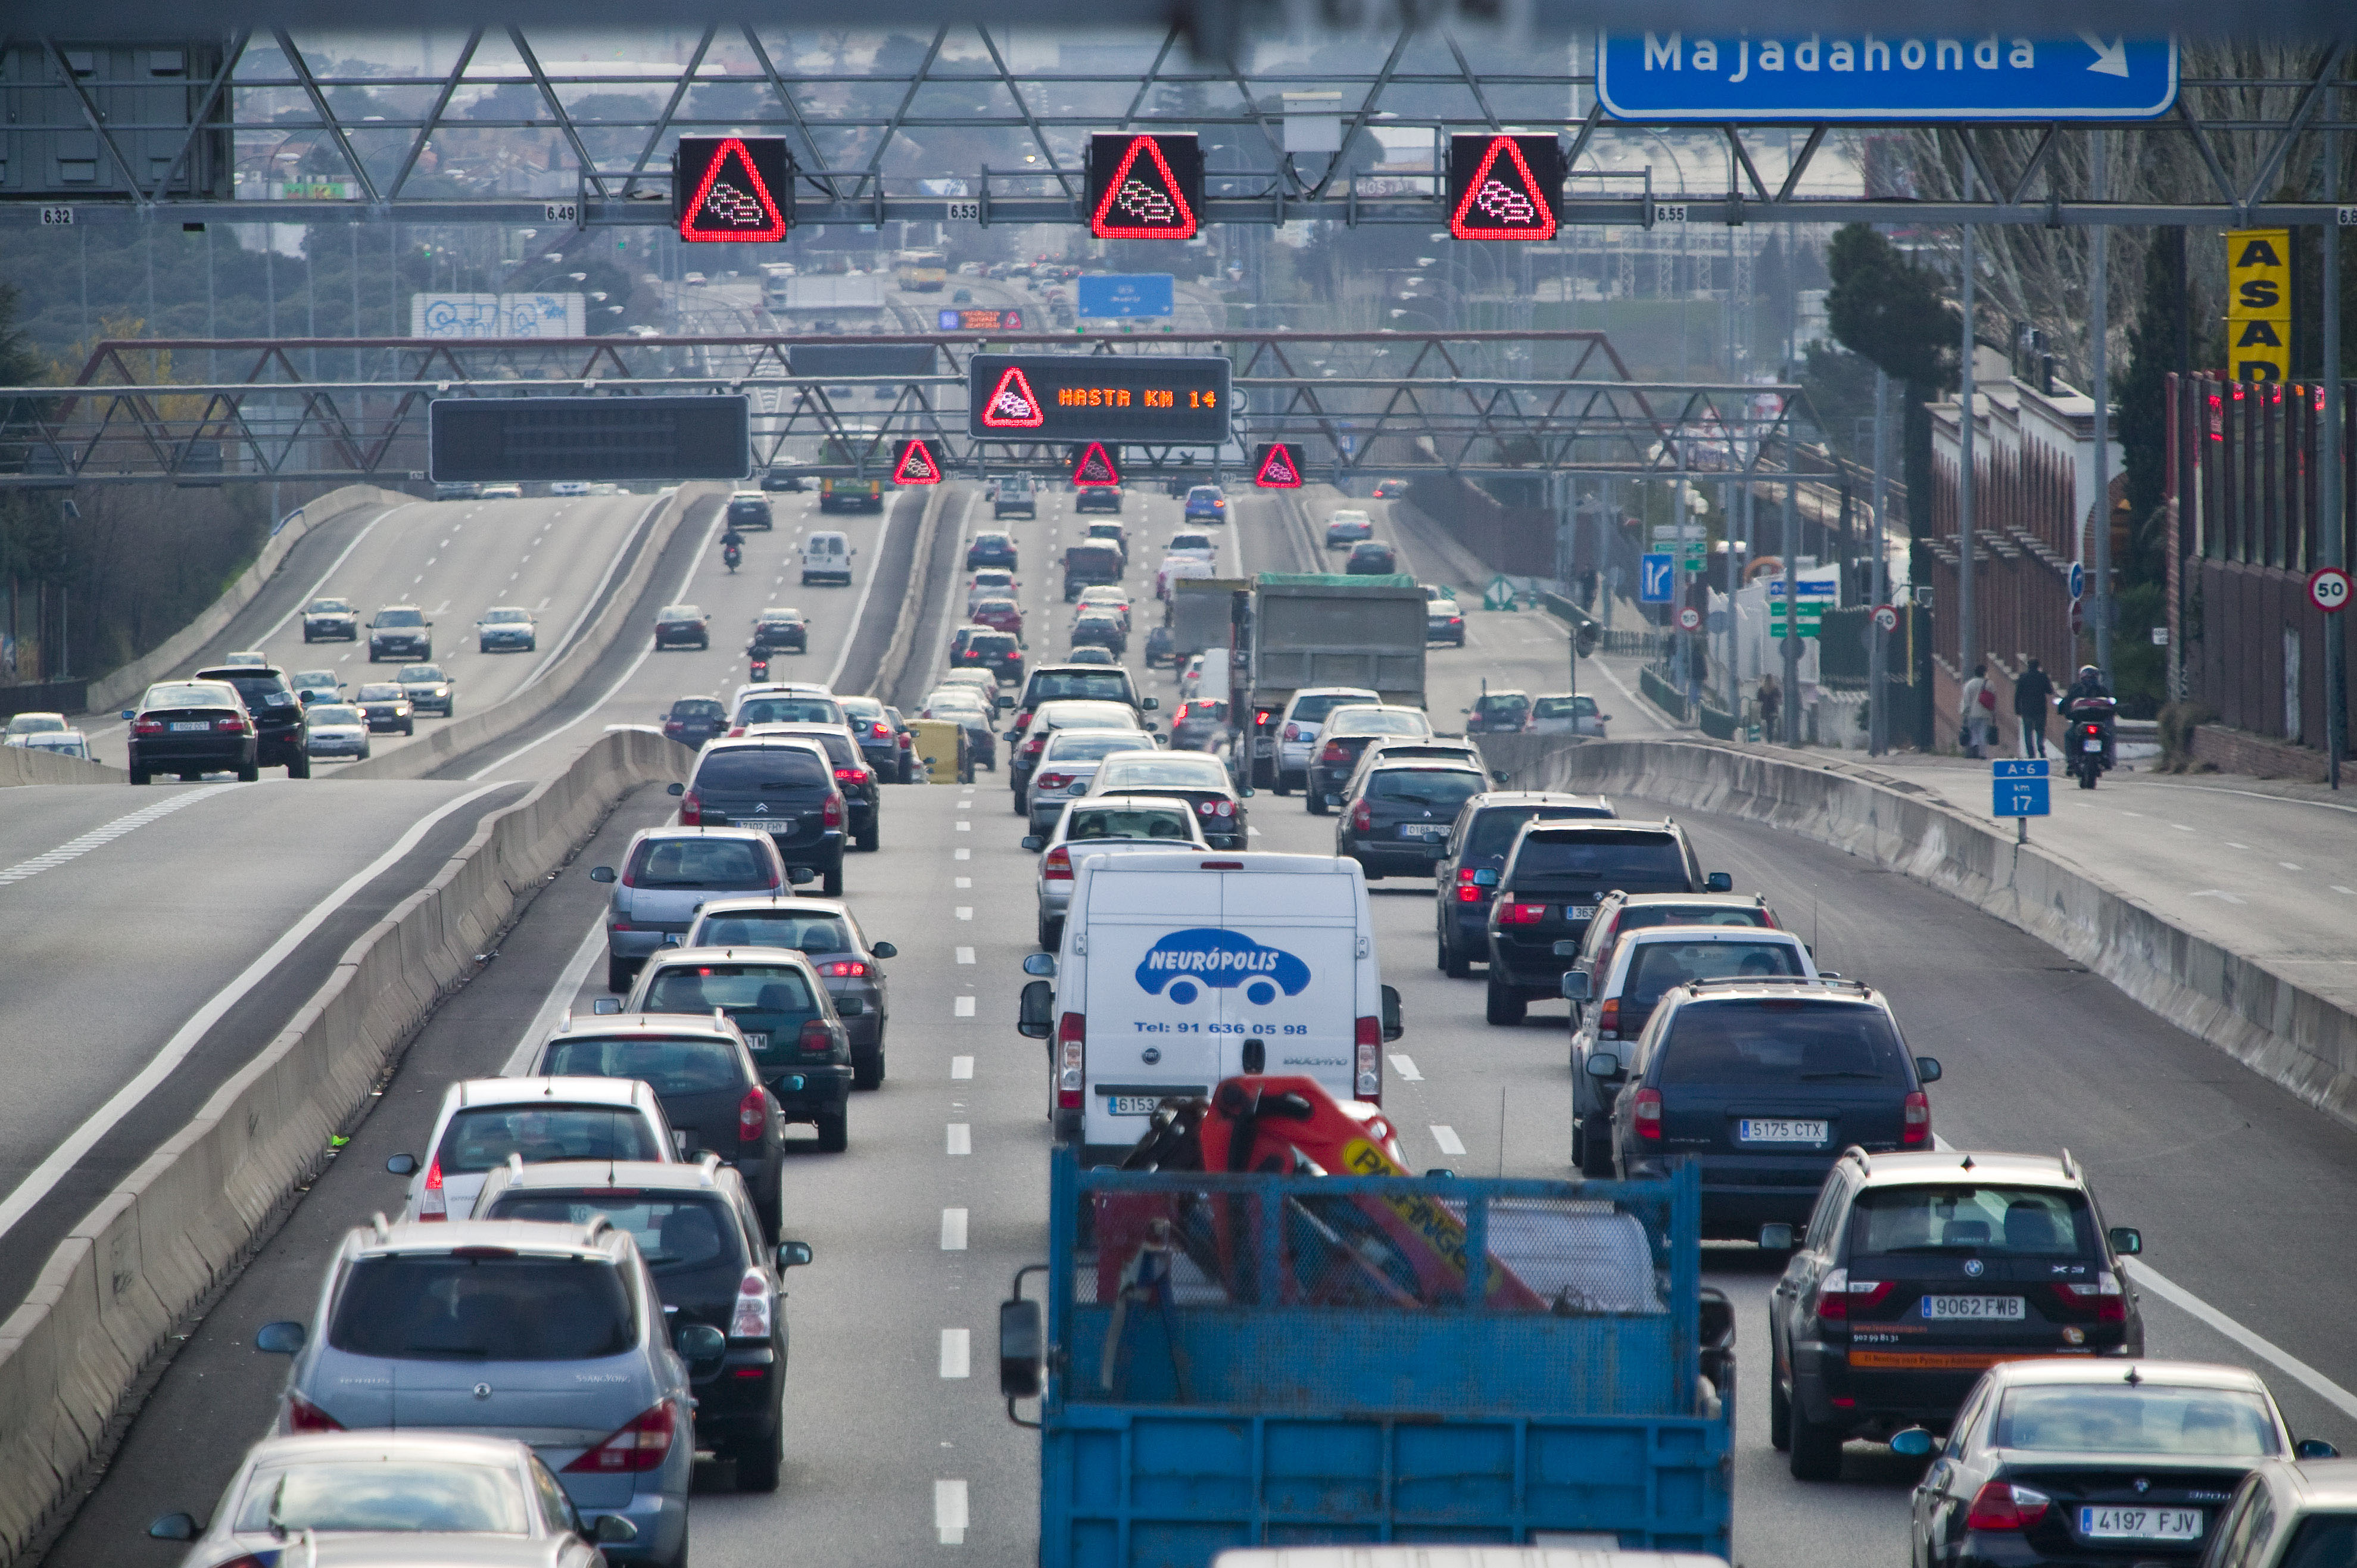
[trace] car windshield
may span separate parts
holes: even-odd
[[[334,671],[320,670],[297,672],[292,679],[292,683],[299,689],[332,689],[339,684],[339,678]]]
[[[661,1097],[749,1089],[736,1047],[729,1040],[703,1036],[633,1036],[576,1038],[560,1036],[546,1048],[539,1071],[540,1076],[628,1079],[644,1081]]]
[[[1304,696],[1297,699],[1288,721],[1299,724],[1319,725],[1338,707],[1365,703],[1370,699],[1367,693],[1351,693]]]
[[[320,614],[333,614],[350,613],[352,607],[349,602],[339,598],[323,598],[312,602],[307,608],[307,613]]]
[[[1477,710],[1485,713],[1516,713],[1527,711],[1531,705],[1529,697],[1519,693],[1484,695],[1476,702]]]
[[[210,682],[178,682],[152,686],[144,696],[141,706],[146,710],[204,707],[238,707],[240,703],[233,687]]]
[[[257,1469],[250,1479],[233,1528],[240,1532],[345,1531],[529,1534],[527,1506],[514,1471],[484,1465],[407,1459],[315,1463]]]
[[[1181,533],[1174,536],[1167,549],[1173,551],[1210,551],[1212,547],[1209,535],[1200,533]]]
[[[1609,886],[1638,882],[1685,879],[1686,869],[1681,845],[1673,834],[1663,832],[1597,832],[1534,830],[1522,844],[1512,869],[1516,875],[1577,876]]]
[[[837,724],[842,722],[842,710],[832,699],[819,696],[772,696],[748,697],[738,708],[736,722],[741,725],[786,723]]]
[[[400,699],[404,695],[399,686],[382,682],[363,683],[358,690],[357,697],[360,702],[393,702]]]
[[[977,616],[989,615],[993,616],[1017,613],[1018,607],[1016,600],[1006,597],[992,597],[978,601],[974,612]]]
[[[1117,753],[1154,749],[1152,740],[1141,731],[1108,735],[1082,732],[1058,735],[1051,738],[1046,755],[1046,760],[1065,762],[1100,760]]]
[[[860,767],[861,761],[856,743],[838,727],[830,727],[824,730],[796,734],[796,738],[817,745],[826,753],[834,766],[840,768]]]
[[[631,886],[645,888],[736,888],[771,886],[773,881],[768,863],[754,842],[743,838],[695,837],[650,839],[640,845],[630,874]],[[706,788],[704,769],[699,769],[699,788]],[[721,758],[706,758],[706,769]]]
[[[1681,1007],[1661,1048],[1663,1054],[1658,1082],[1745,1088],[1852,1081],[1901,1085],[1910,1080],[1897,1033],[1878,1008],[1857,1004],[1781,997],[1702,1001]]]
[[[358,707],[341,704],[319,704],[314,706],[309,713],[310,722],[313,727],[357,726],[364,723],[364,716]]]
[[[666,1159],[644,1117],[632,1108],[534,1101],[527,1104],[462,1109],[456,1112],[435,1157],[446,1175],[479,1173],[503,1163],[511,1153],[520,1154],[528,1164],[576,1159]]]
[[[439,682],[446,678],[438,667],[428,664],[415,664],[402,668],[396,678],[401,683],[414,683]]]
[[[511,1254],[455,1256],[431,1253],[365,1257],[355,1263],[336,1304],[329,1338],[335,1349],[377,1359],[487,1361],[559,1361],[609,1358],[631,1351],[638,1338],[630,1296],[617,1269],[598,1260]]]
[[[1598,711],[1594,699],[1584,696],[1544,697],[1537,699],[1533,709],[1536,718],[1559,718],[1593,716]]]
[[[1335,736],[1404,735],[1424,736],[1431,735],[1430,723],[1422,712],[1411,709],[1382,709],[1361,707],[1352,710],[1339,711],[1329,716],[1329,730]]]
[[[1136,728],[1135,714],[1125,706],[1091,703],[1061,703],[1041,707],[1037,717],[1050,728]]]
[[[376,625],[381,628],[409,628],[421,627],[425,623],[422,611],[413,608],[382,609],[376,618]]]
[[[694,934],[694,945],[712,947],[751,946],[789,949],[820,954],[856,950],[847,920],[834,914],[767,909],[719,913],[706,917]]]
[[[647,987],[642,1011],[661,1013],[709,1013],[717,1007],[767,1014],[809,1012],[815,1009],[803,971],[785,964],[725,963],[683,963],[664,967]]]
[[[504,1196],[494,1203],[490,1218],[579,1226],[602,1214],[617,1228],[632,1233],[641,1253],[658,1276],[710,1268],[738,1272],[746,1265],[738,1230],[722,1197],[615,1189],[568,1194],[533,1189]]]
[[[1691,981],[1744,977],[1799,976],[1803,973],[1796,947],[1784,941],[1657,941],[1643,942],[1633,949],[1622,992],[1624,1000],[1651,1007],[1670,989]]]
[[[1705,925],[1747,927],[1765,927],[1770,924],[1765,907],[1756,905],[1689,907],[1675,905],[1631,905],[1623,908],[1615,923],[1620,933],[1664,925]]]
[[[1011,656],[1017,651],[1017,642],[1013,634],[1001,631],[990,631],[977,634],[969,639],[967,646],[970,651],[998,656]]]
[[[1487,781],[1477,772],[1451,769],[1389,769],[1376,772],[1370,780],[1366,793],[1375,799],[1415,804],[1453,813],[1464,801],[1483,789]]]
[[[1132,692],[1125,673],[1068,670],[1036,673],[1028,695],[1033,704],[1060,700],[1093,700],[1127,703]]]
[[[2064,1188],[1955,1183],[1868,1187],[1854,1206],[1850,1230],[1852,1256],[1966,1251],[1979,1256],[2072,1257],[2093,1260],[2098,1254],[2093,1209],[2082,1195]]]
[[[2277,1454],[2276,1425],[2262,1396],[2250,1391],[2112,1382],[2100,1384],[2036,1385],[2013,1388],[2004,1393],[1988,1439],[1989,1446],[2060,1453],[2093,1453],[2257,1458]],[[2343,1564],[2352,1560],[2344,1555],[2331,1560]]]
[[[1167,809],[1121,809],[1072,811],[1066,842],[1122,839],[1193,841],[1192,826],[1183,811]]]
[[[664,620],[692,620],[701,618],[701,612],[697,607],[691,605],[674,605],[662,607],[659,614],[659,618]]]
[[[20,714],[9,720],[5,733],[11,736],[59,732],[68,728],[61,717],[46,714]]]
[[[495,608],[487,611],[483,618],[486,624],[521,623],[530,620],[530,613],[521,608]]]
[[[670,714],[673,719],[687,720],[716,721],[724,715],[721,704],[715,699],[682,699],[675,702]]]
[[[1197,757],[1157,754],[1148,757],[1121,757],[1106,761],[1096,777],[1105,789],[1171,787],[1226,789],[1231,782],[1224,764],[1211,757]]]

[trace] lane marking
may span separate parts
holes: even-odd
[[[607,950],[606,913],[601,910],[550,988],[539,1008],[500,1071],[500,1076],[521,1076],[569,1007],[594,964]]]
[[[1444,1155],[1455,1156],[1466,1154],[1466,1147],[1452,1127],[1447,1124],[1431,1124],[1429,1130],[1436,1143]]]
[[[369,536],[380,523],[397,512],[421,503],[411,502],[386,508],[360,531],[296,604],[257,639],[259,645],[267,645],[292,621],[299,617],[304,607],[319,596],[328,582],[348,558]]]
[[[968,876],[954,877],[953,885],[956,889],[970,889],[972,886],[972,878]]]
[[[964,832],[971,831],[972,825],[969,821],[960,820],[954,825],[957,832]],[[965,852],[960,852],[962,857]]]
[[[2353,888],[2341,885],[2333,885],[2333,890],[2343,895],[2357,897],[2357,888]]]
[[[954,1056],[952,1059],[950,1076],[952,1079],[971,1079],[974,1077],[974,1057],[970,1056]]]
[[[2189,897],[2197,898],[2205,897],[2212,897],[2220,899],[2230,904],[2240,906],[2247,903],[2244,898],[2219,889],[2210,889],[2190,893]]]
[[[940,1248],[944,1251],[963,1251],[967,1249],[968,1209],[964,1208],[945,1208],[942,1213]]]
[[[2139,1259],[2125,1259],[2122,1263],[2131,1271],[2131,1279],[2145,1285],[2167,1301],[2285,1371],[2348,1416],[2357,1417],[2357,1396],[2329,1379],[2321,1372],[2208,1304],[2205,1300],[2168,1279]]]
[[[940,1376],[944,1379],[963,1379],[971,1376],[971,1332],[965,1328],[945,1328],[941,1331],[939,1359]]]
[[[1423,1081],[1423,1076],[1410,1057],[1404,1053],[1393,1053],[1389,1058],[1395,1073],[1405,1081]]]
[[[864,617],[875,583],[877,564],[885,554],[894,516],[899,508],[888,507],[874,546],[874,553],[858,597],[855,603],[848,630],[825,683],[829,689],[834,688],[842,674]]]
[[[934,1520],[940,1545],[963,1545],[968,1524],[968,1497],[967,1481],[962,1479],[937,1479],[934,1485]]]
[[[2304,868],[2298,864],[2287,862],[2278,862],[2279,866],[2289,871],[2299,872]]]
[[[972,1155],[971,1123],[952,1122],[946,1124],[946,1155],[950,1156],[963,1156]]]
[[[971,850],[967,848],[959,848],[954,851],[954,858],[959,861],[967,861],[971,859]]]
[[[2171,823],[2170,826],[2177,831],[2191,832],[2197,832],[2194,828],[2182,824]]]
[[[643,510],[636,524],[627,532],[571,623],[552,646],[551,651],[535,667],[516,690],[527,690],[539,681],[555,660],[568,650],[574,638],[601,598],[634,543],[643,535],[653,517],[671,498],[660,497]],[[544,599],[543,607],[550,601]]]
[[[48,1196],[102,1139],[177,1069],[210,1028],[255,986],[269,977],[318,927],[410,852],[437,822],[476,800],[508,786],[488,785],[457,797],[414,823],[390,848],[313,907],[263,953],[187,1020],[141,1071],[81,1123],[0,1201],[0,1237],[5,1235]]]
[[[955,962],[962,964],[972,964],[975,962],[974,949],[969,946],[961,946],[954,949]]]
[[[956,811],[969,811],[973,809],[974,802],[969,799],[962,799],[956,804]]]
[[[42,854],[0,870],[0,886],[19,882],[84,854],[153,822],[202,800],[242,786],[230,782],[203,787],[161,800],[81,834]]]
[[[961,906],[953,908],[954,918],[963,921],[971,921],[973,918],[973,907]]]
[[[953,1017],[967,1018],[975,1016],[975,997],[972,995],[961,995],[954,998],[953,1010]]]

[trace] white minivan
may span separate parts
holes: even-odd
[[[832,582],[848,585],[852,580],[851,559],[856,553],[848,543],[846,536],[839,531],[813,532],[805,537],[801,548],[801,583],[805,585],[817,582]]]
[[[1328,855],[1196,851],[1079,857],[1060,951],[1026,959],[1025,972],[1050,977],[1025,986],[1017,1030],[1048,1041],[1050,1112],[1059,1141],[1080,1144],[1084,1163],[1107,1163],[1130,1151],[1164,1098],[1206,1095],[1220,1080],[1242,1074],[1312,1076],[1337,1099],[1382,1102],[1383,1043],[1400,1035],[1398,993],[1381,983],[1367,887],[1357,863]]]

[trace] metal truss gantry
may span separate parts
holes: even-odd
[[[2357,128],[2344,42],[2270,49],[2260,66],[2229,51],[2190,55],[2174,113],[2125,124],[1956,124],[1942,130],[1947,160],[1972,174],[1963,199],[1877,179],[1870,145],[1897,128],[1865,124],[1661,126],[1614,121],[1597,103],[1591,36],[1568,30],[1344,30],[1313,44],[1241,36],[1211,58],[1200,33],[1089,34],[1049,69],[1044,47],[1002,26],[928,23],[915,33],[856,33],[832,21],[790,27],[738,23],[580,34],[580,27],[479,26],[446,38],[335,33],[299,41],[285,28],[242,31],[185,55],[185,81],[108,78],[109,60],[152,58],[153,49],[100,51],[18,36],[5,44],[16,111],[0,133],[16,168],[47,165],[36,138],[67,132],[92,148],[81,194],[16,184],[0,202],[0,223],[179,220],[640,226],[669,221],[669,153],[681,134],[782,135],[796,161],[799,223],[877,224],[898,220],[1077,224],[1088,136],[1099,131],[1192,130],[1209,153],[1208,223],[1437,224],[1446,220],[1439,184],[1450,133],[1556,128],[1569,142],[1571,222],[1651,226],[1667,205],[1691,221],[2089,224],[2332,222],[2334,192],[2306,191],[2287,172],[2308,169],[2325,133]],[[2168,193],[2099,200],[2075,144],[2104,129],[2119,138],[2114,167],[2164,162],[2187,172]],[[1339,124],[1339,153],[1286,153],[1289,116],[1313,113]],[[1676,189],[1656,177],[1649,148],[1682,147]],[[1399,158],[1403,145],[1427,135],[1437,156]],[[117,93],[142,108],[109,113]]]

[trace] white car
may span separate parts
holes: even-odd
[[[978,605],[986,598],[1016,598],[1019,581],[1011,570],[1000,568],[982,568],[974,571],[970,577],[967,595],[966,612],[970,618]]]
[[[1327,715],[1340,706],[1381,703],[1380,694],[1366,688],[1306,688],[1295,693],[1275,726],[1275,794],[1286,795],[1294,788],[1305,788],[1308,765]]]
[[[549,485],[548,493],[553,497],[581,497],[590,495],[591,488],[587,481],[555,481]]]
[[[1216,563],[1217,547],[1210,533],[1198,530],[1185,530],[1173,534],[1165,548],[1166,555],[1189,555],[1209,563]]]
[[[16,714],[8,720],[5,733],[5,745],[12,746],[24,746],[35,736],[67,732],[71,728],[62,713],[44,712],[28,712]]]
[[[28,751],[36,750],[91,761],[91,754],[86,734],[79,729],[68,729],[60,731],[45,731],[8,742]]]
[[[457,1080],[448,1086],[424,1157],[400,1153],[386,1162],[389,1173],[409,1178],[403,1220],[445,1220],[469,1215],[486,1176],[514,1153],[529,1164],[560,1160],[642,1160],[676,1164],[680,1148],[652,1089],[643,1080],[583,1077],[543,1078],[518,1077]]]
[[[371,757],[370,731],[365,714],[358,706],[331,701],[318,701],[307,708],[306,744],[307,757],[317,760],[339,759],[358,761]]]
[[[856,553],[844,533],[834,531],[822,531],[806,534],[801,549],[801,583],[806,586],[815,582],[831,582],[847,585],[853,581],[851,561]]]
[[[479,491],[479,499],[522,499],[522,489],[521,484],[511,482],[485,483]]]
[[[1531,734],[1571,734],[1600,739],[1607,738],[1607,726],[1612,715],[1600,712],[1595,698],[1583,694],[1548,694],[1534,698]]]
[[[1038,946],[1051,952],[1059,946],[1074,880],[1074,857],[1093,854],[1191,848],[1206,854],[1211,851],[1187,800],[1174,797],[1125,797],[1113,801],[1068,801],[1059,806],[1051,827],[1024,839],[1024,847],[1042,853],[1035,875]]]

